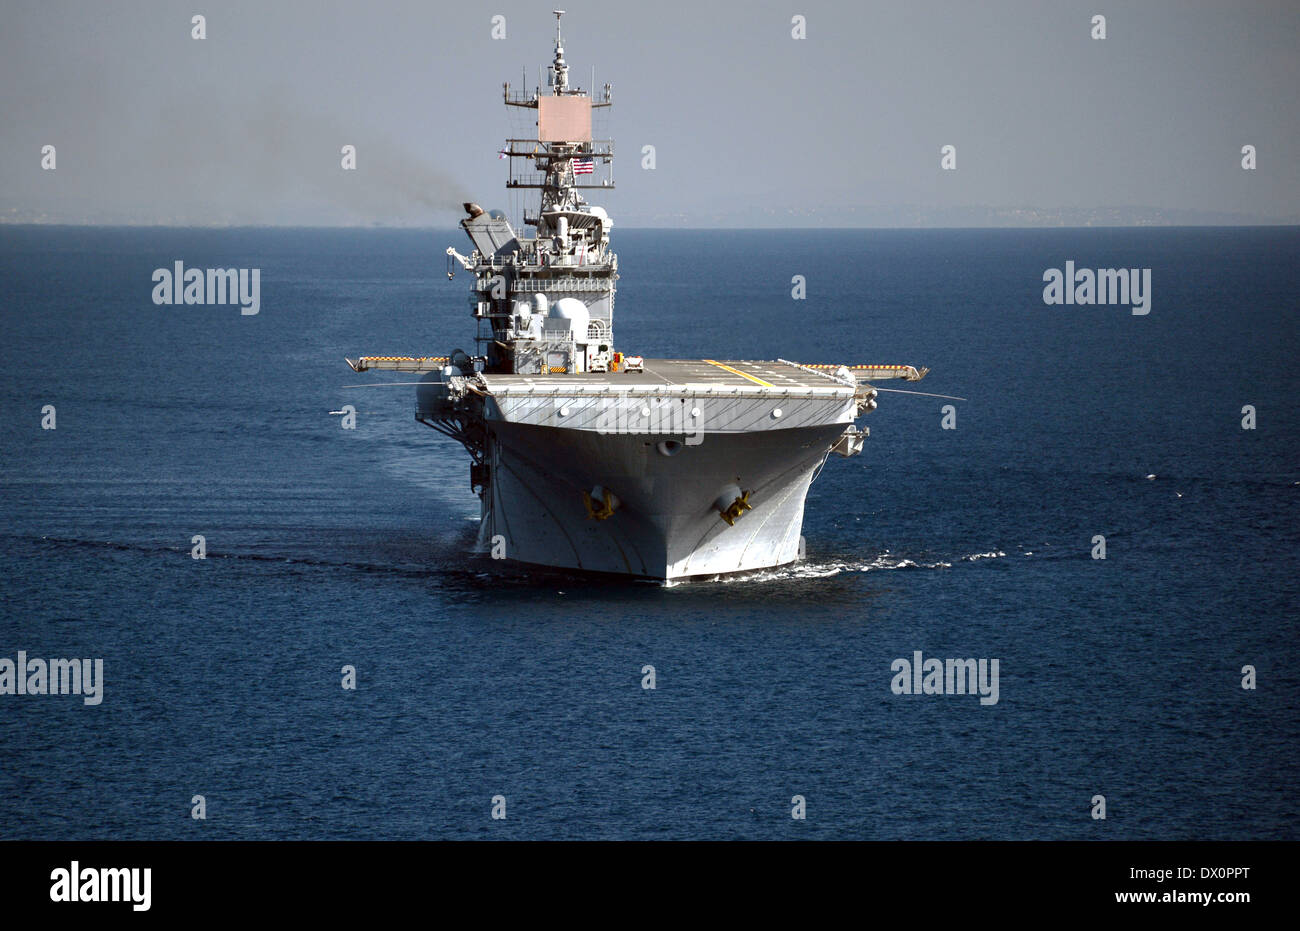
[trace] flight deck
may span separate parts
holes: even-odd
[[[751,390],[755,388],[773,389],[778,393],[821,393],[817,389],[852,387],[865,382],[896,378],[913,381],[923,378],[927,371],[908,365],[863,365],[803,364],[786,361],[645,359],[639,371],[527,374],[483,372],[479,376],[489,391],[539,393],[555,391],[584,393],[658,388],[695,390],[728,389]],[[440,371],[449,364],[449,357],[418,357],[374,356],[347,361],[354,371],[385,370],[414,373]]]

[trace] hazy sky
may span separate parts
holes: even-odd
[[[608,125],[617,145],[617,190],[597,197],[623,225],[726,225],[763,211],[917,207],[939,214],[961,206],[1081,208],[1136,206],[1230,214],[1265,222],[1300,219],[1300,3],[1163,0],[1063,2],[712,2],[568,0],[565,21],[566,54],[574,84],[613,82],[615,102]],[[551,58],[555,2],[321,2],[317,0],[82,2],[4,0],[0,20],[0,218],[27,211],[63,220],[105,222],[442,225],[455,217],[462,199],[510,208],[497,150],[512,128],[500,91]],[[341,171],[339,150],[346,142],[358,146],[358,171]],[[940,170],[940,146],[957,148],[957,171]],[[57,146],[57,170],[40,170],[41,146]],[[657,169],[642,171],[640,153],[646,143],[656,146]],[[1241,146],[1257,146],[1258,169],[1241,169]],[[191,39],[193,14],[207,16],[207,40]],[[1106,15],[1107,39],[1090,39],[1091,17]],[[491,39],[492,15],[506,16],[507,39]],[[793,15],[806,16],[807,39],[791,39]]]

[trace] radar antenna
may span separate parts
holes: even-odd
[[[562,95],[567,89],[567,65],[563,57],[564,53],[561,32],[561,17],[567,11],[561,10],[553,10],[557,23],[555,57],[552,67],[553,75],[552,83],[555,95]]]

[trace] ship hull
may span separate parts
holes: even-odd
[[[539,565],[660,580],[676,580],[759,570],[787,564],[800,558],[804,505],[808,488],[845,426],[840,422],[788,429],[672,437],[653,434],[608,434],[527,424],[494,422],[484,452],[490,478],[483,492],[483,544],[497,557]],[[584,495],[607,488],[616,504],[612,514],[602,519],[593,517]],[[739,489],[747,490],[749,507],[728,524],[719,509]]]

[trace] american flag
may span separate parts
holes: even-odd
[[[589,157],[587,158],[576,158],[573,162],[573,170],[575,175],[582,174],[592,174],[594,170],[594,159]]]

